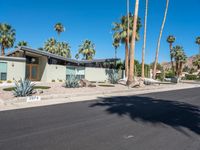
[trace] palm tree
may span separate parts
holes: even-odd
[[[5,54],[5,50],[6,48],[10,48],[13,47],[15,40],[15,30],[12,28],[13,27],[7,24],[1,23],[0,26],[0,41],[1,51],[1,55],[4,56]]]
[[[199,48],[199,56],[200,54],[200,37],[197,37],[196,40],[196,44],[198,44]]]
[[[162,25],[160,31],[159,38],[158,39],[156,51],[155,60],[153,72],[153,77],[155,80],[156,76],[156,69],[157,71],[156,67],[158,62],[158,57],[160,48],[160,44],[162,36],[162,34],[166,20],[168,9],[169,4],[169,0],[166,0],[166,6],[163,20]]]
[[[197,55],[193,61],[193,65],[197,67],[197,69],[200,69],[200,55]]]
[[[178,45],[174,47],[173,46],[171,54],[175,61],[176,66],[175,73],[177,77],[181,77],[180,76],[182,73],[183,68],[183,64],[186,62],[186,58],[187,58],[183,49],[183,47],[182,47]]]
[[[56,47],[57,41],[53,38],[48,39],[45,43],[44,48],[44,50],[54,54],[56,53]]]
[[[96,52],[95,49],[95,45],[89,40],[85,40],[82,45],[79,46],[79,48],[78,52],[75,57],[78,59],[80,54],[84,55],[83,56],[83,59],[86,60],[92,60]]]
[[[54,29],[57,33],[59,37],[61,33],[65,31],[65,27],[61,24],[63,23],[58,22],[60,23],[56,23],[54,26]]]
[[[134,16],[130,13],[129,12],[129,16],[130,17],[124,16],[122,16],[121,20],[120,18],[120,23],[114,23],[113,22],[114,26],[112,30],[114,31],[113,37],[114,41],[115,39],[121,41],[119,42],[125,45],[125,74],[126,78],[128,75],[129,59],[129,45],[131,42],[132,38],[133,24]],[[140,18],[138,18],[137,23],[137,30],[136,39],[138,42],[139,38],[139,31],[141,27],[141,23]],[[130,25],[130,30],[128,31],[128,23],[129,22],[129,27]],[[129,32],[129,39],[128,36],[128,32]],[[128,17],[129,19],[130,20],[128,22]]]
[[[138,16],[139,4],[139,0],[136,0],[135,3],[135,10],[133,22],[132,35],[131,43],[130,48],[130,53],[129,51],[130,57],[130,65],[127,83],[127,85],[129,85],[133,82],[134,72],[134,59],[135,45],[137,34],[137,24]]]
[[[113,44],[112,44],[115,50],[115,55],[114,55],[116,59],[117,57],[117,50],[120,45],[120,40],[118,39],[114,39]]]
[[[120,40],[118,39],[114,39],[113,44],[113,46],[115,50],[115,57],[114,55],[115,59],[117,58],[117,50],[120,45]],[[115,61],[115,68],[117,64],[116,65],[116,59]]]
[[[67,58],[71,58],[71,49],[70,51],[71,48],[68,43],[64,42],[58,42],[56,45],[56,54]]]
[[[18,43],[16,47],[15,45],[15,48],[23,46],[28,46],[28,43],[25,41],[21,41],[19,42]]]
[[[144,25],[144,38],[142,52],[142,78],[146,77],[145,76],[145,69],[144,71],[145,63],[145,58],[146,44],[146,36],[147,26],[147,22],[148,8],[148,0],[146,0],[145,10]]]
[[[169,43],[170,53],[171,64],[173,73],[174,73],[174,67],[173,58],[171,54],[171,53],[173,46],[172,45],[175,41],[176,40],[174,36],[173,35],[169,35],[171,36],[168,36],[167,41]]]

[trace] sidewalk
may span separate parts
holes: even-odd
[[[100,97],[106,97],[132,95],[142,94],[158,92],[174,90],[178,90],[183,89],[200,87],[200,85],[194,84],[189,84],[179,83],[181,84],[177,84],[171,85],[173,84],[167,85],[156,85],[146,86],[142,88],[128,88],[126,87],[122,89],[119,89],[119,87],[115,88],[101,88],[100,90],[91,92],[91,91],[86,88],[81,89],[80,92],[74,92],[63,94],[53,94],[45,95],[41,96],[41,101],[35,102],[31,102],[27,103],[25,98],[16,98],[8,100],[1,100],[0,98],[0,111],[10,110],[15,109],[19,109],[33,107],[43,106],[59,104],[65,103],[78,102],[83,101],[94,100]]]

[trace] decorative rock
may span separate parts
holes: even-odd
[[[80,87],[96,87],[96,85],[94,85],[89,81],[85,79],[82,79],[79,81]]]

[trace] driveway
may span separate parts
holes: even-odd
[[[123,96],[108,98],[102,98],[92,101],[64,104],[25,109],[0,112],[0,149],[3,150],[200,150],[200,88],[190,89],[157,93],[132,96]]]

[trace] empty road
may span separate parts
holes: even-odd
[[[125,96],[109,98],[100,98],[93,101],[73,103],[25,109],[0,112],[0,150],[200,150],[200,88],[193,88],[195,89],[190,89],[157,93],[148,94],[133,96]]]

